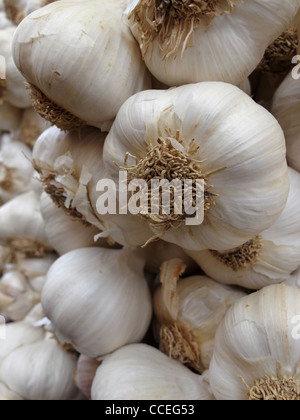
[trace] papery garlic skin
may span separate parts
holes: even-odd
[[[148,161],[156,149],[163,151],[163,143],[171,150],[172,155],[181,155],[177,166],[173,162],[175,176],[189,178],[189,174],[182,171],[188,168],[182,164],[182,159],[189,159],[193,162],[200,179],[206,178],[207,209],[204,213],[204,222],[199,226],[186,226],[186,220],[181,219],[181,225],[176,228],[156,228],[155,222],[143,220],[146,229],[151,229],[153,234],[168,242],[174,243],[191,250],[212,249],[228,249],[228,244],[238,246],[272,225],[279,217],[286,203],[289,187],[284,136],[279,124],[270,113],[258,105],[247,95],[239,89],[228,84],[215,82],[207,82],[194,85],[189,85],[164,91],[148,91],[139,93],[128,100],[121,108],[109,134],[106,139],[104,149],[104,162],[110,177],[118,183],[119,169],[127,166],[128,175],[132,166],[138,168]],[[160,166],[152,163],[154,174]],[[135,245],[144,245],[142,238]]]
[[[275,93],[272,101],[271,110],[272,113],[280,123],[285,135],[287,151],[287,159],[290,166],[299,172],[300,170],[300,160],[299,156],[300,144],[300,125],[299,121],[300,103],[300,93],[299,78],[293,76],[293,72],[288,74]]]
[[[68,213],[70,216],[75,217],[86,225],[88,224],[98,228],[98,232],[105,228],[100,217],[93,206],[92,194],[96,194],[96,185],[105,175],[102,158],[104,141],[107,136],[98,130],[90,127],[84,128],[78,132],[65,133],[56,127],[51,127],[42,133],[35,145],[33,152],[33,164],[35,168],[39,173],[46,192],[50,194],[54,202]]]
[[[158,350],[145,344],[134,344],[123,347],[109,356],[105,357],[101,365],[98,369],[92,387],[92,400],[212,400],[214,399],[209,389],[202,376],[194,374],[188,369],[177,362],[169,358]]]
[[[197,276],[189,277],[179,280],[179,274],[185,271],[185,266],[182,261],[174,259],[164,263],[161,272],[161,279],[162,285],[157,289],[154,299],[154,310],[158,326],[158,334],[160,341],[160,347],[168,356],[194,368],[201,373],[209,368],[214,346],[214,340],[217,329],[231,305],[245,295],[244,291],[228,286],[221,285],[205,276]]]
[[[19,142],[14,142],[2,147],[0,151],[0,199],[2,202],[6,202],[18,195],[26,192],[31,189],[31,182],[33,174],[33,169],[31,161],[31,151],[27,146]]]
[[[13,53],[16,65],[29,83],[36,88],[34,103],[44,117],[64,129],[69,129],[73,126],[91,125],[107,130],[123,102],[136,92],[151,88],[151,79],[142,60],[139,49],[127,26],[121,20],[122,13],[127,4],[125,0],[91,0],[83,2],[79,0],[71,1],[65,0],[56,2],[34,12],[23,20],[16,32],[14,39]],[[51,101],[55,104],[56,110],[49,116],[47,106],[40,108],[41,93],[48,98],[48,109]],[[64,119],[63,112],[52,118],[59,106],[69,117]],[[69,125],[70,115],[76,117]],[[48,50],[54,52],[49,56]]]
[[[5,89],[3,95],[0,99],[4,99],[13,106],[24,109],[30,107],[31,103],[30,97],[28,93],[25,88],[25,80],[17,68],[13,60],[11,51],[14,34],[16,29],[15,27],[5,28],[7,29],[0,30],[0,47],[1,55],[5,57],[6,63],[6,76]]]
[[[265,392],[265,399],[300,399],[299,391],[300,379],[299,365],[300,361],[299,339],[296,334],[298,329],[296,320],[299,319],[300,309],[300,289],[283,284],[269,286],[240,300],[228,311],[224,320],[217,331],[213,358],[210,366],[209,377],[211,388],[217,400],[233,400],[264,399],[263,384],[258,385],[260,381],[271,379],[272,392]],[[295,388],[287,393],[285,386],[289,380]],[[274,393],[279,380],[284,381]]]
[[[208,250],[197,252],[186,250],[187,254],[195,260],[208,276],[224,284],[235,284],[250,289],[256,290],[272,284],[280,283],[290,278],[291,274],[300,267],[300,218],[299,214],[300,196],[300,174],[289,167],[290,190],[287,203],[285,208],[278,220],[268,229],[264,231],[250,241],[239,248],[230,250],[220,253]]]
[[[43,193],[41,197],[41,210],[44,220],[47,237],[53,248],[61,255],[62,255],[77,249],[86,247],[99,246],[108,247],[106,239],[95,241],[95,237],[99,232],[98,228],[91,226],[84,226],[79,220],[66,215],[64,211],[56,206],[48,194]]]
[[[114,250],[99,248],[83,248],[64,255],[55,262],[47,274],[47,280],[42,292],[42,303],[45,314],[50,319],[54,326],[56,335],[64,342],[69,343],[81,354],[94,358],[107,354],[126,344],[140,342],[144,337],[148,329],[152,315],[152,304],[149,289],[143,273],[144,265],[144,259],[137,253],[131,250]]]
[[[76,384],[88,400],[91,400],[91,392],[92,384],[96,374],[97,370],[102,362],[96,359],[92,359],[85,356],[81,355],[78,360],[75,376],[75,380]]]
[[[212,2],[213,6],[217,6],[217,14],[225,13],[220,16],[206,16],[198,22],[190,11],[192,5],[196,11],[197,6],[204,10],[210,7],[205,1],[199,6],[199,2],[188,1],[186,8],[191,14],[188,19],[184,20],[184,11],[182,20],[176,21],[176,6],[170,5],[170,2],[154,2],[142,0],[132,0],[125,14],[125,18],[139,44],[144,56],[146,65],[157,79],[171,86],[176,86],[204,81],[222,81],[238,85],[252,73],[263,57],[265,50],[290,24],[295,16],[300,5],[299,0],[294,0],[283,3],[279,0],[235,1],[219,2]],[[150,7],[172,8],[172,16],[175,28],[180,26],[180,30],[168,34],[169,28],[164,28],[163,20],[153,33],[154,38],[148,46],[146,30],[141,30],[143,16],[134,17],[139,7],[145,8],[146,3]],[[160,34],[164,29],[167,35],[161,44],[159,40]],[[155,17],[148,15],[149,27],[155,22]],[[158,21],[160,17],[157,11]],[[183,32],[183,38],[179,38]]]
[[[21,401],[24,399],[22,398],[15,393],[8,389],[5,385],[0,383],[0,401],[17,401],[15,400]]]

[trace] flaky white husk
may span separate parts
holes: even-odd
[[[233,287],[221,285],[205,276],[197,276],[189,277],[179,280],[179,275],[184,272],[185,266],[182,261],[174,259],[163,264],[161,272],[161,286],[157,289],[154,299],[154,309],[157,322],[161,348],[168,356],[192,367],[200,373],[208,369],[213,351],[215,334],[227,311],[233,303],[246,294],[242,291]]]
[[[138,254],[130,250],[114,250],[99,248],[83,248],[64,255],[55,262],[47,274],[47,280],[42,292],[42,303],[46,315],[54,325],[56,334],[63,342],[70,343],[80,353],[90,357],[98,357],[109,353],[126,344],[140,342],[144,337],[149,326],[152,314],[152,304],[149,289],[143,273],[145,260]]]
[[[280,283],[290,278],[291,274],[300,267],[300,217],[299,213],[300,197],[300,174],[289,167],[290,190],[287,203],[285,209],[277,221],[268,229],[259,234],[257,241],[260,247],[257,256],[250,262],[235,269],[228,264],[220,259],[216,254],[208,250],[198,252],[186,251],[189,256],[193,258],[208,276],[224,284],[233,284],[242,286],[246,288],[256,290],[272,284]]]
[[[58,255],[54,254],[49,254],[42,258],[25,258],[21,256],[12,264],[7,264],[3,266],[3,275],[0,282],[0,311],[3,316],[12,321],[20,321],[33,309],[36,304],[40,302],[42,289],[46,281],[46,275],[49,269],[56,259]]]
[[[2,202],[6,202],[17,196],[30,190],[31,190],[31,183],[34,170],[31,161],[31,151],[25,144],[18,142],[13,142],[0,148],[0,199]]]
[[[45,94],[50,100],[87,124],[106,129],[115,117],[120,107],[125,100],[138,91],[151,88],[151,78],[142,60],[140,51],[129,29],[122,21],[122,13],[127,4],[125,0],[90,0],[83,2],[79,0],[71,1],[58,1],[34,12],[23,20],[16,32],[13,47],[13,53],[16,65],[27,80]],[[46,51],[51,50],[53,54],[49,55]]]
[[[285,135],[287,151],[288,164],[299,172],[300,170],[300,160],[299,156],[300,148],[300,123],[299,119],[300,107],[300,85],[298,75],[295,79],[292,73],[289,73],[284,80],[276,92],[272,101],[271,111],[278,121],[283,129]]]
[[[64,211],[56,206],[48,194],[43,193],[41,197],[41,210],[45,224],[45,228],[48,240],[52,247],[61,255],[80,248],[96,246],[100,246],[107,247],[107,240],[102,239],[95,241],[95,236],[100,232],[95,226],[84,226],[79,220],[66,215]]]
[[[138,216],[133,217],[145,226],[145,230],[141,229],[141,233],[151,230],[153,235],[158,234],[166,241],[191,250],[214,249],[220,250],[228,249],[229,242],[233,247],[241,245],[254,235],[270,227],[279,217],[286,203],[289,185],[284,136],[282,130],[274,117],[239,89],[228,84],[217,82],[206,82],[163,91],[148,91],[139,93],[128,100],[121,108],[109,134],[106,139],[104,150],[104,160],[109,176],[118,183],[119,171],[116,164],[123,168],[127,152],[136,157],[138,161],[144,159],[149,151],[157,145],[160,137],[166,139],[171,138],[173,147],[189,157],[189,149],[194,142],[197,149],[191,157],[199,163],[202,172],[207,175],[207,184],[213,187],[208,191],[218,195],[213,198],[214,203],[209,210],[205,212],[204,222],[199,226],[187,226],[183,224],[177,229],[170,229],[162,236],[162,230],[156,229]],[[125,238],[130,236],[127,227],[124,223],[123,228]],[[143,238],[136,238],[136,245],[144,245]],[[128,161],[128,166],[135,164],[136,160],[130,157]],[[178,132],[182,144],[176,142]]]
[[[205,378],[192,372],[181,364],[169,358],[158,350],[145,344],[134,344],[123,347],[112,354],[106,357],[97,371],[92,388],[92,400],[214,400]]]
[[[65,133],[56,127],[51,127],[42,133],[35,145],[33,152],[33,164],[40,174],[44,186],[54,190],[52,197],[55,199],[62,197],[64,201],[60,200],[58,204],[68,211],[75,210],[83,221],[97,227],[99,232],[104,229],[104,225],[97,216],[92,206],[90,196],[94,192],[96,195],[96,184],[104,177],[104,170],[102,158],[105,135],[95,128],[89,127],[83,129],[78,132]]]
[[[6,338],[3,342],[0,353],[0,381],[10,390],[26,400],[63,400],[76,398],[78,391],[73,380],[72,374],[76,367],[76,357],[62,348],[51,332],[47,332],[39,321],[44,316],[38,304],[24,321],[12,323],[6,325]]]
[[[177,54],[172,54],[164,59],[168,51],[167,45],[168,39],[160,46],[156,36],[144,57],[146,65],[157,79],[171,86],[176,86],[204,81],[223,81],[238,85],[252,73],[261,60],[267,47],[285,30],[289,27],[300,5],[299,0],[293,0],[284,3],[280,0],[258,0],[254,2],[247,0],[236,5],[231,13],[226,13],[219,17],[215,17],[210,24],[208,19],[200,22],[199,26],[195,25],[189,38],[184,37],[178,49]],[[140,1],[132,0],[130,6],[126,12],[125,19],[143,51],[145,43],[145,39],[140,28],[140,24],[134,21],[134,16],[127,20],[131,12]],[[225,6],[220,6],[219,12],[230,9],[225,1]],[[186,41],[187,49],[183,48]]]
[[[31,101],[28,93],[25,87],[25,79],[20,73],[15,64],[12,55],[12,42],[16,28],[13,27],[0,30],[0,47],[1,55],[5,57],[6,63],[6,85],[5,100],[13,106],[20,108],[27,108],[31,106]]]
[[[220,400],[248,400],[247,384],[251,389],[257,380],[262,380],[267,376],[273,379],[280,378],[288,379],[292,378],[299,387],[300,383],[300,362],[299,341],[296,337],[297,327],[296,317],[300,315],[300,289],[282,284],[269,286],[236,302],[226,315],[224,320],[217,330],[213,358],[210,366],[209,377],[212,390],[216,398]]]
[[[0,132],[5,131],[3,132],[16,130],[19,126],[21,122],[22,114],[22,110],[11,105],[5,101],[0,105]]]
[[[40,198],[32,191],[20,195],[0,207],[0,242],[4,245],[8,244],[12,241],[17,240],[26,240],[37,243],[43,246],[44,249],[52,249],[48,241],[45,230],[45,225],[40,210]]]

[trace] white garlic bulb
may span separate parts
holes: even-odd
[[[146,65],[157,79],[171,86],[176,86],[204,81],[223,81],[238,85],[249,76],[260,62],[266,49],[284,30],[288,28],[296,14],[300,5],[299,0],[292,0],[284,3],[280,0],[265,0],[247,1],[234,0],[228,1],[218,0],[213,2],[188,0],[184,2],[175,0],[132,0],[125,14],[125,18],[140,46]]]
[[[16,130],[19,126],[21,122],[22,114],[22,110],[13,106],[8,103],[4,101],[0,106],[0,132],[5,131],[11,131]],[[1,87],[0,85],[0,89],[1,91]],[[0,83],[1,85],[1,80]]]
[[[209,378],[212,391],[218,400],[300,400],[300,377],[299,366],[300,362],[299,331],[300,297],[300,289],[283,284],[279,285],[272,285],[237,301],[227,313],[224,320],[218,329],[216,336],[213,358],[210,365]]]
[[[205,378],[192,372],[181,364],[169,358],[158,350],[145,344],[133,344],[124,347],[118,350],[109,356],[105,357],[101,365],[98,369],[92,387],[92,400],[214,400]]]
[[[66,215],[64,211],[56,206],[48,194],[43,193],[41,197],[41,210],[45,224],[45,228],[48,240],[54,250],[58,252],[61,255],[65,254],[76,249],[95,246],[99,246],[108,247],[106,239],[95,241],[95,236],[99,233],[98,229],[92,226],[86,226],[77,219]]]
[[[151,88],[151,79],[142,60],[139,48],[128,28],[122,21],[122,14],[126,6],[126,0],[90,0],[82,2],[81,0],[63,0],[51,4],[32,13],[22,21],[18,28],[14,39],[13,52],[16,65],[30,84],[33,103],[36,109],[43,117],[64,130],[90,125],[107,130],[111,124],[123,102],[136,92]],[[49,50],[55,49],[55,54],[48,54]]]
[[[208,250],[197,252],[186,250],[187,254],[195,260],[208,276],[224,284],[233,284],[256,290],[271,284],[280,283],[288,279],[293,272],[300,267],[300,216],[299,212],[300,198],[300,174],[289,167],[290,190],[287,203],[283,212],[275,224],[238,248],[220,252]]]
[[[282,130],[274,117],[239,89],[229,84],[218,82],[206,82],[193,85],[183,86],[165,91],[151,91],[141,92],[129,99],[121,108],[109,134],[106,139],[104,149],[104,162],[110,177],[118,184],[120,168],[127,173],[128,182],[137,178],[146,181],[148,192],[153,180],[179,180],[182,192],[182,181],[204,182],[204,199],[198,203],[199,219],[191,220],[184,210],[179,216],[174,201],[166,215],[161,207],[156,215],[149,213],[150,201],[147,195],[147,212],[132,217],[144,225],[144,230],[140,229],[141,234],[149,233],[148,240],[155,235],[168,242],[174,243],[191,250],[212,249],[222,250],[228,248],[229,242],[233,247],[239,246],[257,234],[271,226],[279,217],[286,203],[289,185],[284,136]],[[125,238],[132,235],[124,222],[123,231]],[[137,245],[144,245],[143,238],[137,238]],[[200,222],[204,207],[204,222]],[[192,190],[193,199],[199,196]]]
[[[300,124],[299,120],[300,104],[300,88],[299,77],[293,77],[293,72],[288,74],[277,90],[272,100],[271,111],[278,121],[283,129],[285,135],[287,151],[287,159],[290,166],[300,172],[300,160],[299,156],[300,144]]]
[[[6,339],[1,346],[0,357],[0,382],[14,393],[27,400],[63,400],[76,398],[78,394],[78,390],[76,387],[72,376],[77,364],[77,356],[64,349],[58,342],[52,333],[46,331],[43,326],[35,326],[36,322],[43,316],[39,304],[29,315],[24,321],[12,323],[5,326],[6,330]]]
[[[99,248],[83,248],[66,254],[58,259],[49,270],[42,295],[42,303],[45,314],[51,321],[55,329],[56,334],[63,342],[70,343],[80,353],[93,358],[107,354],[126,344],[140,342],[144,337],[148,329],[152,314],[152,304],[149,289],[143,273],[144,265],[144,260],[139,254],[129,250],[115,250]]]
[[[44,222],[40,210],[40,199],[32,190],[16,197],[0,207],[0,242],[1,244],[10,248],[12,254],[19,253],[29,256],[44,256],[45,252],[52,250],[46,235]]]
[[[6,14],[9,18],[15,25],[19,25],[22,20],[29,14],[38,9],[56,0],[4,0]]]
[[[31,161],[31,151],[25,144],[18,142],[13,142],[4,146],[0,150],[0,200],[5,203],[16,196],[31,190],[31,184],[33,173],[33,169]]]
[[[162,286],[157,289],[154,300],[154,308],[158,329],[160,349],[170,357],[192,367],[200,373],[208,369],[213,352],[215,333],[226,313],[233,303],[245,295],[245,293],[233,287],[221,285],[205,276],[197,276],[189,277],[179,280],[179,276],[185,271],[185,266],[182,261],[174,259],[164,263],[161,272],[161,280]]]
[[[5,82],[4,87],[1,91],[1,95],[0,99],[4,99],[13,106],[20,108],[26,108],[30,107],[31,103],[30,97],[25,87],[25,79],[20,73],[15,64],[12,57],[12,43],[16,28],[14,27],[10,27],[0,31],[0,47],[1,55],[5,58],[6,62],[6,78]]]

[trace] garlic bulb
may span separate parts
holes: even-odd
[[[1,90],[0,94],[0,99],[4,99],[13,106],[20,108],[28,108],[31,104],[30,96],[26,90],[25,85],[25,80],[18,70],[13,60],[12,55],[12,43],[16,27],[10,27],[0,31],[0,47],[1,55],[5,58],[6,62],[6,80],[4,86]]]
[[[39,257],[40,256],[44,256],[51,248],[46,235],[44,222],[40,210],[40,202],[39,197],[33,192],[32,191],[20,195],[0,207],[0,242],[1,244],[10,248],[12,260],[19,253],[29,256]]]
[[[300,400],[300,376],[299,367],[300,363],[299,338],[300,289],[282,284],[269,286],[256,293],[252,294],[237,301],[227,313],[223,322],[218,329],[216,336],[213,358],[210,366],[209,377],[211,388],[217,400]]]
[[[18,108],[14,107],[8,103],[4,101],[0,106],[0,132],[5,131],[12,131],[18,128],[21,122],[22,114],[22,110]],[[0,91],[1,89],[1,80],[0,82]]]
[[[101,365],[98,369],[92,387],[92,400],[212,400],[213,398],[208,385],[203,377],[194,373],[179,363],[170,359],[156,349],[144,344],[133,344],[121,348],[109,356],[105,357]]]
[[[92,204],[91,195],[96,193],[96,184],[104,177],[104,171],[102,158],[105,135],[97,129],[89,127],[81,129],[80,132],[74,132],[66,133],[55,127],[51,127],[42,134],[37,141],[33,150],[33,162],[35,169],[39,172],[46,191],[52,198],[52,200],[68,214],[74,218],[80,220],[87,225],[92,225],[98,229],[98,232],[104,229],[104,225],[93,208]]]
[[[189,256],[193,258],[208,276],[224,284],[233,284],[256,290],[262,288],[271,284],[280,283],[288,279],[293,272],[300,267],[300,216],[299,211],[300,201],[300,174],[289,167],[290,189],[287,203],[285,208],[279,219],[270,228],[256,236],[249,241],[238,248],[221,252],[206,250],[198,252],[190,251],[186,251]]]
[[[187,255],[182,248],[177,245],[166,242],[160,240],[152,243],[147,246],[143,250],[146,260],[146,271],[150,273],[156,274],[160,272],[161,266],[166,261],[177,258],[181,259],[184,263],[186,267],[186,273],[192,273],[198,270],[197,265],[192,258]]]
[[[288,74],[276,92],[272,102],[271,111],[278,121],[283,129],[285,135],[287,150],[287,159],[290,166],[300,172],[300,160],[299,156],[300,142],[300,125],[299,121],[300,103],[300,90],[299,77],[293,77],[293,72]]]
[[[75,354],[67,351],[61,346],[55,338],[52,333],[46,331],[43,326],[38,327],[34,326],[36,317],[34,313],[35,309],[24,321],[13,323],[6,325],[6,333],[7,337],[1,346],[0,357],[0,382],[14,393],[27,400],[60,400],[77,398],[78,392],[72,377],[74,371],[77,363]]]
[[[33,148],[38,138],[46,129],[50,127],[50,123],[49,123],[36,113],[33,108],[27,108],[24,112],[22,119],[19,125],[19,129],[16,134],[18,140],[24,142],[28,147]]]
[[[4,0],[6,14],[11,21],[16,25],[19,25],[22,20],[29,14],[38,9],[57,0]]]
[[[160,349],[169,356],[182,363],[192,367],[200,373],[208,369],[213,351],[215,333],[225,314],[232,304],[246,294],[241,291],[229,286],[223,286],[204,276],[197,276],[189,277],[179,280],[179,276],[185,271],[185,266],[182,261],[174,259],[164,263],[161,272],[161,285],[156,292],[154,300],[154,308],[158,329],[158,333],[160,344]]]
[[[79,128],[85,125],[90,125],[107,130],[124,101],[136,92],[151,88],[151,79],[142,60],[139,49],[127,26],[121,21],[122,14],[127,4],[127,0],[90,0],[82,2],[81,0],[63,0],[51,4],[32,13],[22,21],[18,28],[14,39],[13,52],[16,65],[30,84],[32,101],[35,108],[45,119],[65,130]],[[55,50],[55,54],[48,54],[49,50]]]
[[[31,151],[27,146],[19,142],[13,142],[2,147],[0,151],[0,199],[2,202],[6,202],[18,195],[30,190],[31,188],[31,182],[33,174],[33,169],[31,161]]]
[[[146,230],[149,239],[155,235],[168,242],[174,243],[191,250],[212,249],[221,250],[241,245],[255,235],[271,226],[279,217],[286,203],[289,187],[284,136],[278,123],[272,115],[254,102],[251,98],[239,89],[228,84],[217,82],[206,82],[162,91],[148,91],[139,93],[128,100],[121,108],[109,134],[106,139],[104,150],[104,162],[109,175],[118,184],[120,168],[127,173],[128,182],[137,178],[145,181],[149,193],[153,181],[180,181],[180,187],[182,192],[182,182],[189,180],[194,188],[183,195],[181,201],[189,200],[189,194],[198,204],[196,208],[197,217],[190,218],[186,209],[178,215],[178,195],[174,194],[177,200],[171,200],[170,211],[166,213],[164,208],[159,207],[155,214],[149,214],[150,198],[146,196],[148,206],[134,218],[145,226],[140,232],[144,235]],[[202,188],[196,193],[195,183],[204,183],[204,201]],[[124,236],[130,238],[130,232],[124,223]],[[136,237],[137,245],[144,245],[143,238]],[[204,220],[201,224],[201,217],[204,209]]]
[[[63,210],[55,205],[48,194],[43,193],[41,197],[41,210],[45,224],[45,228],[48,240],[54,250],[56,250],[60,256],[76,249],[95,246],[108,247],[107,243],[105,239],[95,242],[94,238],[99,233],[98,229],[92,226],[84,226],[78,219],[74,219],[66,214]]]
[[[230,0],[205,1],[189,0],[184,2],[175,0],[132,0],[125,14],[125,18],[140,46],[146,65],[157,79],[171,86],[175,86],[204,81],[223,81],[238,85],[251,74],[263,57],[265,50],[283,31],[289,27],[300,5],[299,0],[292,0],[284,3],[280,0],[262,0],[250,1]]]
[[[66,254],[58,259],[49,270],[46,283],[43,289],[42,300],[44,312],[54,326],[56,334],[63,342],[70,343],[80,353],[93,358],[107,354],[126,344],[140,342],[144,337],[149,326],[152,314],[152,308],[150,292],[143,273],[144,265],[144,260],[139,254],[129,250],[114,250],[99,248],[83,248]]]

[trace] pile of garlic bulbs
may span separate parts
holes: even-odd
[[[300,0],[45,0],[0,0],[0,400],[300,400],[300,212],[300,156],[299,114],[300,106],[300,57],[297,52],[300,23]],[[151,196],[154,189],[159,194],[168,190],[170,198]]]

